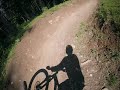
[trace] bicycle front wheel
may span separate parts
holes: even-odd
[[[30,81],[29,85],[27,90],[42,90],[43,86],[42,88],[42,84],[44,84],[47,79],[48,75],[48,74],[47,70],[43,69],[38,70],[36,73],[35,73]],[[38,87],[38,85],[39,85],[39,86]]]

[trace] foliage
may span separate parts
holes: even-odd
[[[107,78],[106,79],[109,87],[112,87],[112,89],[113,90],[117,90],[118,89],[113,89],[114,88],[116,88],[120,86],[116,84],[119,84],[119,75],[115,74],[118,73],[119,73],[116,69],[115,67],[119,66],[117,65],[120,65],[115,62],[118,62],[119,63],[120,57],[120,52],[119,54],[120,50],[119,52],[120,48],[119,46],[120,32],[120,0],[101,0],[100,2],[100,6],[98,10],[97,16],[99,21],[99,26],[101,29],[104,23],[109,23],[110,25],[108,26],[112,27],[109,29],[112,29],[107,31],[107,34],[103,33],[105,34],[101,35],[102,37],[98,38],[101,39],[102,42],[106,40],[106,43],[111,41],[106,39],[108,38],[110,39],[111,37],[112,42],[108,44],[107,48],[103,51],[107,52],[105,54],[105,56],[109,57],[108,59],[112,61],[110,61],[112,64],[113,65],[111,66],[107,69],[110,69],[111,72],[112,72],[114,73],[108,73],[109,74]],[[113,63],[114,61],[115,65],[114,67],[113,64],[114,65]],[[112,68],[115,68],[115,70],[115,72],[114,69],[111,69]],[[111,30],[112,30],[114,32],[111,32]],[[103,37],[103,35],[105,35],[107,36],[105,36]],[[100,44],[102,45],[101,42]],[[111,33],[113,34],[110,34]]]
[[[118,34],[120,33],[120,0],[101,0],[100,5],[100,7],[97,15],[101,24],[102,24],[106,21],[110,21],[112,26],[114,23],[114,28],[115,28],[114,32]]]

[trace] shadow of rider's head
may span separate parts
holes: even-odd
[[[72,55],[73,51],[73,49],[71,45],[67,45],[66,48],[66,52],[68,56],[71,55]]]

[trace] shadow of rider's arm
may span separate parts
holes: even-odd
[[[65,61],[65,58],[63,58],[63,59],[58,65],[51,67],[51,71],[55,72],[58,71],[63,70]]]

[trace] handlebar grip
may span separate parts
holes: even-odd
[[[47,66],[46,69],[51,70],[50,66]]]

